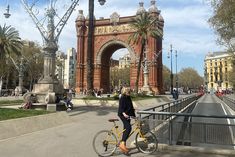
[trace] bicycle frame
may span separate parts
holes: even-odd
[[[121,140],[123,132],[127,129],[124,129],[120,130],[118,125],[114,122],[113,121],[114,125],[111,129],[110,131],[117,136],[118,144]],[[141,133],[139,124],[138,123],[140,122],[134,122],[134,123],[130,125],[135,126],[134,129],[133,128],[131,132],[128,137],[128,138],[132,136],[135,132],[140,134],[141,137],[143,137],[142,133]]]

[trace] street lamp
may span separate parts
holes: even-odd
[[[175,77],[176,85],[176,90],[178,96],[178,77],[177,72],[178,74],[177,69],[177,56],[178,58],[177,50],[175,50],[176,64],[176,73]]]
[[[99,5],[104,5],[106,1],[107,0],[99,0],[97,1],[101,4]]]
[[[10,7],[8,3],[6,10],[6,11],[3,15],[6,17],[4,18],[9,18],[11,14],[9,13]]]
[[[173,71],[172,64],[172,43],[170,46],[170,55],[169,52],[167,57],[170,58],[171,67],[170,68],[171,72],[170,76],[171,88],[170,86],[171,90],[170,88],[171,94],[173,94],[173,73],[172,69]]]
[[[147,58],[147,52],[148,54],[147,50],[148,52],[147,44],[146,44],[144,52],[144,57],[143,68],[144,78],[144,82],[143,91],[151,92],[150,91],[150,89],[148,83],[148,73],[149,75],[148,64],[149,64]]]
[[[10,6],[8,2],[8,0],[7,0],[7,4],[6,11],[3,15],[6,17],[4,18],[8,18],[12,15],[8,12],[10,11]]]
[[[148,59],[147,55],[149,52],[149,48],[148,50],[147,42],[144,50],[144,59],[142,63],[143,72],[144,76],[144,84],[142,88],[142,91],[147,92],[148,96],[149,95],[153,94],[150,88],[149,83],[149,68],[148,66],[156,64],[154,65],[156,65],[158,57],[159,57],[162,52],[162,50],[160,50],[156,52],[154,52],[154,55],[152,59]],[[138,58],[137,60],[139,60]]]
[[[90,95],[92,94],[93,84],[93,75],[92,77],[93,72],[92,59],[93,43],[94,27],[94,0],[89,0],[89,17],[88,34],[88,40],[87,57],[87,85],[88,95]],[[99,0],[97,1],[101,4],[99,5],[105,5],[103,4],[107,1],[105,0]]]
[[[58,40],[61,33],[64,27],[75,8],[78,4],[79,0],[75,0],[71,1],[71,4],[67,10],[62,17],[58,17],[55,7],[57,0],[50,0],[45,15],[44,20],[39,20],[37,16],[38,14],[38,10],[35,10],[36,3],[40,1],[38,0],[31,1],[25,0],[21,0],[21,2],[34,23],[39,31],[43,40],[43,50],[44,56],[43,73],[42,77],[38,81],[38,83],[34,85],[33,92],[36,96],[38,103],[44,103],[49,104],[46,109],[56,111],[56,95],[61,95],[64,93],[64,89],[62,83],[60,82],[55,74],[55,69],[56,63],[55,65],[56,52],[58,49]],[[31,93],[27,93],[24,98],[30,97]],[[59,19],[57,25],[55,22],[55,18]]]

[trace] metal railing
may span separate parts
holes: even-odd
[[[215,145],[219,145],[223,147],[229,147],[235,146],[235,138],[234,140],[235,132],[235,127],[234,122],[235,116],[231,116],[227,115],[228,116],[208,115],[201,115],[186,113],[157,112],[151,111],[139,111],[138,113],[140,117],[145,118],[143,119],[148,120],[150,129],[155,133],[160,143],[167,143],[171,145],[180,145],[203,146],[210,146],[211,144]]]
[[[149,108],[144,110],[143,111],[164,112],[178,112],[183,110],[189,106],[193,103],[202,96],[197,95],[193,95],[191,96],[177,100],[167,103],[154,107]],[[145,114],[145,118],[148,118],[148,116],[149,115]],[[154,116],[153,114],[153,118],[155,118]],[[151,114],[150,116],[152,116]],[[166,115],[165,117],[167,117]]]

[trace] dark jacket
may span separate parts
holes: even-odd
[[[133,106],[132,101],[130,96],[122,95],[120,99],[119,100],[118,116],[123,116],[122,112],[123,113],[124,111],[127,115],[131,116],[135,116],[135,111]]]

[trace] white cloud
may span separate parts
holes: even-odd
[[[196,54],[204,55],[210,51],[215,51],[223,49],[215,43],[216,38],[208,24],[207,21],[211,14],[211,8],[206,4],[205,0],[157,0],[157,6],[161,11],[161,13],[165,21],[164,31],[163,50],[168,51],[171,43],[175,48],[183,54],[194,56]],[[9,19],[2,18],[2,15],[5,10],[5,3],[0,0],[0,13],[1,15],[0,22],[1,26],[5,23],[9,24],[16,28],[20,32],[20,36],[24,39],[36,40],[42,43],[41,36],[35,25],[20,3],[20,0],[11,0],[8,2],[14,2],[11,6],[10,10],[12,15]],[[98,0],[95,0],[95,17],[97,18],[102,17],[109,18],[112,13],[116,12],[122,16],[131,16],[135,14],[138,8],[140,0],[127,0],[123,1],[117,0],[107,0],[105,5],[101,6],[98,4]],[[70,47],[76,47],[76,37],[75,20],[78,14],[78,10],[84,10],[84,15],[88,16],[88,0],[80,0],[78,5],[73,13],[64,28],[59,39],[59,46],[61,50],[65,52]],[[71,3],[71,0],[58,0],[57,5],[57,13],[61,16],[63,15],[66,9],[65,5]],[[150,5],[150,0],[144,0],[146,11]],[[45,6],[40,6],[40,13],[45,13]]]

